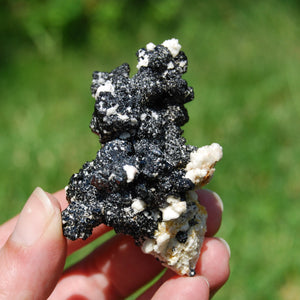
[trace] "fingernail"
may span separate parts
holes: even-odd
[[[12,234],[11,239],[15,242],[20,244],[24,246],[31,246],[41,237],[45,230],[51,218],[54,213],[54,209],[50,200],[45,192],[41,188],[37,187],[31,195],[23,208],[19,217],[14,231]]]
[[[203,279],[206,283],[209,289],[210,287],[210,285],[208,280],[205,276],[201,275],[198,275],[200,276],[196,276]]]
[[[218,202],[220,206],[222,213],[224,209],[224,207],[223,202],[219,195],[215,192],[213,191],[211,191]]]
[[[218,240],[224,244],[228,251],[229,257],[231,257],[231,250],[229,245],[226,240],[222,239],[224,238],[216,237]]]

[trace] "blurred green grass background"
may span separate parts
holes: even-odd
[[[172,37],[178,38],[189,59],[189,71],[184,77],[195,90],[195,100],[187,105],[191,120],[184,128],[188,143],[200,146],[216,141],[224,147],[224,158],[217,166],[215,177],[208,186],[222,197],[225,208],[222,226],[218,235],[224,237],[231,245],[231,277],[223,289],[216,295],[215,299],[297,299],[300,293],[299,214],[300,174],[298,169],[300,152],[300,5],[298,1],[195,1],[174,0],[144,1],[49,0],[45,1],[4,0],[1,4],[0,17],[0,168],[0,223],[17,214],[34,188],[38,185],[51,192],[63,188],[68,182],[70,175],[78,170],[84,161],[93,159],[99,146],[97,137],[91,133],[88,127],[93,109],[89,88],[93,70],[109,71],[124,62],[129,62],[134,75],[136,62],[135,51],[151,41],[157,44]]]

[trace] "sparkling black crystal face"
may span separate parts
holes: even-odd
[[[186,231],[178,231],[177,235],[176,233],[176,239],[179,241],[177,242],[184,243],[187,241],[188,236],[188,232]]]
[[[94,72],[91,90],[93,96],[96,100],[95,107],[90,127],[94,133],[98,134],[102,147],[93,161],[85,163],[78,173],[74,174],[71,178],[67,189],[67,198],[69,205],[62,213],[64,235],[72,240],[79,238],[85,239],[91,235],[93,228],[101,223],[114,227],[115,231],[125,233],[133,236],[138,244],[146,238],[152,238],[162,218],[160,209],[167,206],[166,198],[171,195],[185,200],[185,192],[193,189],[194,185],[189,179],[185,178],[185,167],[189,160],[191,151],[197,148],[185,144],[185,140],[182,136],[183,131],[179,128],[189,120],[184,104],[193,99],[193,91],[181,77],[187,70],[187,58],[181,50],[175,57],[167,47],[159,45],[152,49],[140,49],[138,53],[139,61],[143,60],[136,75],[129,77],[129,66],[124,64],[109,73]],[[182,242],[186,239],[184,233],[178,235],[178,239]]]

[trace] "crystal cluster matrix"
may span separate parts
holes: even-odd
[[[113,227],[116,232],[131,235],[144,252],[152,254],[166,266],[183,275],[195,275],[194,271],[206,230],[206,211],[198,202],[195,190],[207,183],[213,174],[215,163],[222,158],[222,147],[215,143],[199,148],[185,144],[185,140],[182,136],[183,131],[180,127],[188,121],[188,114],[184,104],[194,99],[193,90],[181,76],[187,71],[187,59],[177,39],[165,40],[161,45],[148,44],[137,52],[138,62],[137,66],[138,72],[133,77],[129,77],[129,65],[125,63],[109,73],[94,71],[91,89],[92,95],[95,99],[94,111],[90,125],[91,130],[98,135],[102,146],[93,161],[86,162],[78,172],[72,176],[66,189],[69,205],[62,213],[64,235],[71,240],[85,239],[91,235],[93,228],[102,223]]]

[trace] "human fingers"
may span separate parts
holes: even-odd
[[[4,245],[9,237],[12,233],[16,225],[19,215],[16,215],[16,216],[12,218],[0,226],[0,248]],[[58,201],[61,208],[62,209],[66,208],[68,205],[68,203],[66,199],[66,194],[64,189],[53,193],[53,195]]]
[[[158,290],[152,296],[152,293],[147,295],[147,293],[143,294],[142,296],[137,299],[142,300],[142,299],[146,300],[148,299],[157,300],[171,299],[178,300],[186,300],[195,299],[208,300],[210,295],[209,286],[208,282],[206,278],[202,276],[186,277],[181,277],[176,275],[162,283]]]
[[[162,265],[151,256],[142,253],[139,247],[135,245],[132,238],[122,235],[117,235],[92,253],[82,261],[66,271],[49,299],[63,299],[72,298],[75,294],[77,297],[84,296],[90,299],[103,297],[113,299],[122,299],[128,296],[148,282],[162,270]],[[171,282],[165,283],[176,274],[169,269],[160,280],[141,297],[141,299],[150,299],[159,288],[160,290],[156,297],[160,297],[172,289],[172,284],[175,291],[178,286],[182,286],[182,290],[178,295],[184,299],[184,295],[201,294],[205,300],[207,293],[207,281],[209,284],[211,293],[213,293],[225,283],[229,275],[229,254],[228,249],[221,240],[214,238],[206,238],[203,245],[202,252],[196,268],[197,279],[191,279],[191,277],[174,277]],[[201,275],[200,280],[197,276]]]
[[[209,294],[212,295],[226,282],[229,276],[229,264],[230,252],[228,244],[224,240],[216,238],[206,238],[203,244],[200,257],[197,263],[196,270],[196,277],[178,277],[173,271],[169,270],[151,287],[140,296],[139,300],[153,299],[166,299],[161,296],[172,292],[172,289],[178,292],[173,295],[179,297],[174,299],[202,299],[204,300],[210,298],[207,294],[207,287],[209,287]],[[199,293],[198,297],[191,298],[185,297],[191,293],[195,293]],[[182,291],[179,291],[178,286],[182,285]],[[193,281],[193,278],[196,278],[200,281]],[[203,285],[205,281],[208,285],[207,286]],[[179,278],[185,278],[180,280]],[[173,297],[169,298],[173,299]]]
[[[211,294],[214,294],[219,288],[223,286],[228,279],[230,274],[230,268],[229,264],[230,256],[230,250],[229,246],[226,241],[220,238],[206,238],[203,244],[199,260],[196,266],[196,273],[204,276],[208,281],[210,286]]]
[[[60,205],[54,197],[46,194],[41,188],[36,188],[26,203],[19,216],[14,229],[12,233],[0,251],[0,299],[46,299],[55,286],[63,270],[66,254],[66,241],[62,234],[61,223],[61,214]]]
[[[76,295],[79,299],[80,297],[88,299],[123,299],[130,295],[139,288],[148,282],[160,272],[163,268],[159,262],[152,256],[143,253],[140,248],[136,246],[132,238],[124,235],[117,235],[102,245],[87,257],[83,260],[66,271],[49,299],[70,299]]]
[[[198,197],[199,203],[205,207],[208,215],[206,223],[207,227],[206,236],[212,236],[216,234],[219,229],[221,225],[223,208],[223,203],[221,199],[218,194],[212,191],[205,189],[201,189],[196,191],[198,195]]]
[[[14,217],[0,226],[0,250],[6,242],[9,237],[13,231],[15,227],[17,222],[18,216],[16,216]]]

